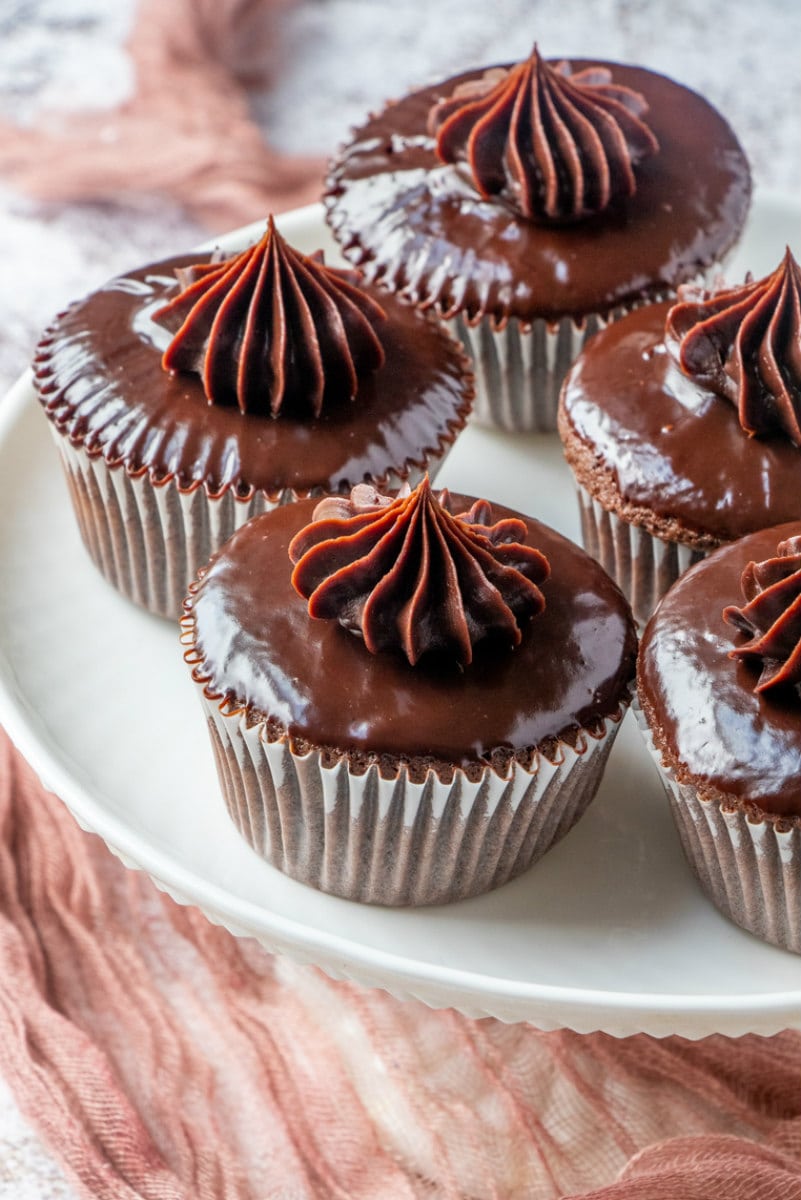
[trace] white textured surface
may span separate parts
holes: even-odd
[[[546,56],[584,56],[648,65],[701,92],[722,111],[740,137],[761,185],[779,189],[798,189],[801,182],[801,7],[796,0],[708,0],[703,4],[682,0],[659,4],[643,0],[499,0],[428,0],[322,0],[300,3],[286,26],[286,69],[262,110],[279,145],[326,151],[342,137],[342,128],[360,122],[365,112],[410,89],[475,65],[517,60],[528,54],[535,39]]]
[[[476,63],[521,57],[536,37],[545,54],[585,54],[644,63],[698,89],[722,109],[738,133],[753,163],[756,186],[782,188],[797,194],[801,185],[801,7],[796,0],[709,0],[703,6],[680,0],[666,6],[635,0],[503,0],[495,5],[473,0],[299,0],[283,31],[282,74],[269,98],[254,98],[255,109],[277,145],[289,149],[329,152],[366,110],[427,80]],[[88,206],[42,211],[8,192],[0,194],[0,252],[6,284],[0,296],[0,390],[24,368],[41,327],[58,307],[123,268],[195,242],[201,233],[182,213],[154,200],[131,206]],[[124,97],[132,82],[121,44],[131,20],[132,0],[5,0],[0,7],[0,113],[25,123],[49,106],[101,108]],[[0,1200],[69,1200],[75,1195],[17,1111],[5,1086],[0,1083]]]
[[[52,1158],[20,1114],[13,1096],[0,1076],[0,1200],[73,1200],[75,1193],[65,1179],[61,1168]]]

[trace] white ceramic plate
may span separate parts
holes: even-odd
[[[330,973],[475,1015],[616,1034],[770,1033],[801,1024],[801,959],[765,945],[730,924],[705,900],[684,862],[655,773],[629,717],[616,744],[600,793],[581,823],[527,875],[485,897],[435,909],[391,911],[353,904],[315,892],[284,877],[258,859],[229,824],[218,789],[205,725],[172,626],[129,605],[99,577],[82,547],[45,420],[24,378],[0,404],[0,718],[24,754],[85,828],[98,832],[127,865],[145,870],[179,901],[197,904],[215,921]],[[531,512],[575,538],[578,524],[570,480],[555,436],[515,438],[471,427],[459,440],[439,481]],[[798,246],[799,210],[778,197],[759,198],[746,238],[727,276],[739,280],[747,267],[762,275],[777,265],[787,242]],[[317,207],[288,215],[280,224],[301,249],[332,248]],[[236,246],[261,226],[222,240]]]

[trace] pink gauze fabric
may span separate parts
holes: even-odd
[[[122,868],[96,837],[81,832],[60,802],[45,792],[6,738],[0,735],[0,1067],[24,1112],[55,1153],[81,1196],[112,1200],[208,1200],[445,1198],[449,1200],[581,1197],[604,1200],[801,1200],[801,1034],[688,1041],[539,1032],[531,1027],[463,1017],[324,977],[211,925],[197,910],[176,906],[140,874]]]
[[[48,113],[31,129],[0,121],[0,179],[35,198],[52,202],[105,201],[148,193],[168,196],[213,232],[222,232],[281,210],[318,200],[323,167],[321,160],[277,154],[266,145],[249,109],[246,88],[266,85],[276,41],[276,22],[286,0],[142,0],[128,45],[136,76],[135,92],[129,101],[114,111],[88,114]]]

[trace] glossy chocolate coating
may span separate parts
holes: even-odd
[[[178,291],[173,268],[204,260],[196,255],[168,260],[114,280],[59,316],[41,341],[34,366],[39,393],[48,414],[62,433],[134,473],[146,470],[158,481],[174,477],[184,490],[203,483],[212,495],[230,487],[245,495],[260,489],[271,495],[283,488],[341,490],[367,478],[381,480],[393,469],[403,474],[411,463],[421,465],[450,442],[467,417],[472,389],[461,349],[440,326],[389,296],[376,297],[388,315],[378,331],[387,356],[383,368],[361,380],[356,400],[329,404],[318,419],[241,414],[237,408],[208,404],[198,375],[164,371],[159,360],[172,335],[149,316]]]
[[[561,402],[567,438],[578,437],[601,465],[613,472],[620,504],[643,506],[663,521],[679,523],[671,535],[680,539],[683,530],[705,538],[713,546],[765,527],[801,517],[801,452],[785,435],[751,438],[740,426],[736,406],[686,377],[668,352],[663,339],[668,303],[639,308],[590,339],[565,381]],[[592,479],[581,481],[592,489]]]
[[[773,814],[801,816],[801,697],[795,688],[759,695],[752,691],[760,675],[760,664],[731,659],[728,652],[748,639],[722,620],[723,607],[742,602],[740,576],[748,561],[761,561],[775,554],[778,542],[801,533],[801,520],[758,532],[712,554],[683,575],[665,597],[643,633],[638,666],[638,684],[643,705],[660,749],[682,778],[746,800]]]
[[[459,83],[482,75],[476,70],[415,93],[392,105],[357,129],[331,169],[326,200],[329,222],[347,257],[361,265],[368,276],[420,303],[436,303],[445,310],[510,315],[526,320],[607,312],[649,297],[659,297],[721,258],[739,236],[750,204],[750,173],[746,157],[726,121],[699,95],[656,73],[636,67],[571,59],[574,70],[598,64],[611,68],[613,81],[642,93],[650,107],[643,117],[659,141],[660,151],[636,165],[637,193],[598,216],[573,224],[546,225],[526,220],[498,200],[483,201],[456,166],[440,164],[425,128],[430,107]]]
[[[287,547],[293,535],[310,521],[315,502],[303,500],[255,519],[235,534],[210,565],[194,598],[195,640],[211,688],[276,719],[294,736],[344,751],[434,758],[448,763],[469,764],[498,749],[524,750],[616,712],[632,674],[636,642],[629,610],[620,592],[595,562],[561,536],[527,517],[528,543],[545,552],[551,564],[551,576],[542,586],[546,609],[526,626],[522,643],[513,651],[490,641],[477,645],[472,665],[462,670],[450,660],[429,658],[412,667],[401,653],[370,653],[359,638],[335,621],[310,619],[305,601],[292,589]],[[493,504],[495,520],[512,514]],[[456,504],[468,508],[471,498],[453,497]]]

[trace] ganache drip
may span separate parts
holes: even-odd
[[[755,283],[749,276],[743,286],[710,291],[688,285],[679,288],[679,302],[668,312],[666,334],[683,372],[737,407],[740,424],[749,435],[785,434],[795,445],[801,447],[801,269],[788,247],[782,262],[773,273]]]
[[[429,132],[436,137],[437,156],[445,163],[466,162],[475,187],[483,198],[501,197],[526,218],[545,223],[576,221],[601,212],[616,201],[634,194],[636,187],[634,165],[659,149],[657,139],[641,118],[648,106],[642,94],[612,82],[612,72],[605,67],[589,68],[573,74],[567,62],[553,66],[542,59],[535,44],[531,58],[507,70],[490,70],[480,79],[457,86],[452,95],[434,105],[429,114]]]
[[[291,580],[314,618],[335,619],[362,638],[369,652],[400,649],[412,665],[429,652],[444,653],[464,666],[472,662],[474,645],[492,634],[512,647],[521,643],[523,623],[543,610],[545,602],[539,586],[549,575],[549,563],[540,551],[522,544],[527,532],[524,521],[511,517],[493,523],[491,505],[478,499],[467,512],[454,514],[447,490],[435,495],[427,477],[412,492],[406,486],[395,499],[381,495],[368,485],[358,485],[348,497],[324,499],[315,509],[312,522],[296,535],[288,550],[295,567]]]
[[[801,536],[795,536],[778,544],[776,556],[758,563],[750,562],[743,571],[741,585],[746,604],[742,607],[730,606],[724,609],[723,616],[726,621],[750,636],[750,640],[730,651],[730,658],[761,659],[761,675],[753,691],[760,693],[774,688],[801,683]]]
[[[161,360],[167,371],[188,371],[200,374],[209,403],[236,406],[244,413],[318,416],[329,401],[354,400],[360,378],[382,366],[385,355],[374,326],[386,317],[382,308],[338,271],[325,266],[321,256],[309,257],[293,249],[278,232],[270,216],[264,236],[254,246],[226,260],[194,266],[179,272],[180,294],[154,314],[154,319],[175,334]]]

